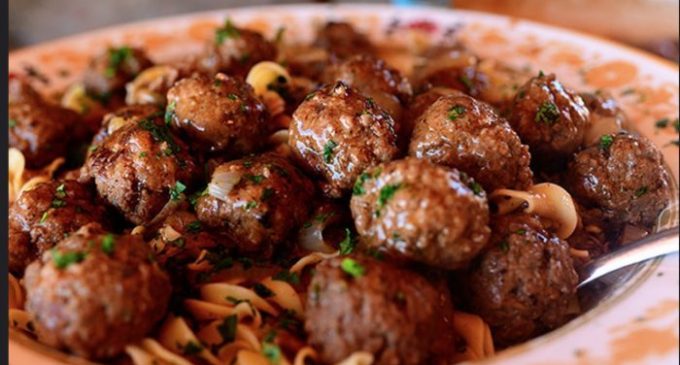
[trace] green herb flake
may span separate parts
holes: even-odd
[[[448,118],[449,120],[454,121],[456,120],[464,114],[466,110],[464,106],[460,105],[457,105],[452,107],[449,111]]]
[[[233,93],[231,93],[227,95],[227,99],[228,98],[231,100],[235,101],[239,99],[237,95]]]
[[[311,99],[315,96],[316,92],[312,92],[308,94],[307,94],[304,99],[306,101],[310,100]]]
[[[299,276],[295,273],[287,271],[288,270],[284,270],[279,272],[272,277],[272,280],[283,281],[295,285],[299,284],[300,282]]]
[[[379,192],[379,196],[377,200],[376,216],[379,216],[381,211],[388,202],[396,193],[402,186],[401,182],[394,184],[388,184],[382,187]]]
[[[230,343],[234,341],[236,336],[237,327],[238,321],[238,317],[235,313],[225,318],[222,323],[217,326],[217,329],[221,337],[222,337],[223,343]]]
[[[470,181],[468,185],[475,195],[480,196],[481,196],[484,191],[481,185],[478,183],[474,181]]]
[[[249,201],[245,204],[244,208],[247,210],[249,210],[254,208],[259,204],[255,201]]]
[[[277,334],[275,330],[270,330],[263,338],[263,342],[268,343],[272,343],[275,341]]]
[[[600,148],[605,151],[608,150],[613,143],[614,139],[612,135],[604,135],[602,136],[601,137],[599,143]]]
[[[175,185],[174,187],[170,189],[170,196],[171,200],[176,201],[180,199],[181,193],[183,193],[186,189],[186,185],[185,185],[180,181],[176,181]]]
[[[101,244],[101,248],[103,252],[109,255],[111,255],[115,249],[116,241],[114,235],[109,233],[105,235],[102,239]]]
[[[173,154],[181,151],[170,131],[166,125],[159,126],[152,121],[147,119],[144,119],[138,122],[139,127],[151,133],[153,139],[159,142],[166,142]]]
[[[65,197],[66,195],[65,185],[66,184],[62,183],[55,189],[55,195],[56,197],[61,199]]]
[[[648,188],[647,186],[643,186],[636,190],[634,194],[636,198],[638,198],[648,193]]]
[[[274,195],[275,192],[274,189],[270,188],[265,188],[261,196],[261,200],[262,202],[266,202],[270,200]]]
[[[325,145],[323,149],[323,156],[324,162],[329,163],[331,163],[331,161],[333,153],[333,148],[337,147],[337,143],[332,140],[329,140]]]
[[[170,125],[171,124],[173,115],[175,111],[176,105],[176,101],[171,101],[173,102],[169,103],[165,111],[164,118],[166,125]]]
[[[365,274],[365,270],[364,266],[359,263],[355,260],[350,258],[344,258],[341,263],[341,269],[346,273],[355,278],[361,277]]]
[[[278,345],[269,342],[265,342],[262,346],[262,354],[267,358],[269,362],[275,365],[279,365],[281,358],[281,350]]]
[[[544,73],[542,70],[539,70],[538,77],[541,78],[539,77],[544,77],[545,74]]]
[[[200,354],[203,350],[203,346],[199,343],[189,340],[185,345],[181,346],[179,346],[183,355],[191,356]]]
[[[66,204],[67,203],[63,200],[59,199],[53,199],[51,203],[51,207],[54,208],[60,208],[65,206]]]
[[[104,72],[105,76],[109,78],[113,78],[122,64],[130,57],[132,56],[132,48],[125,46],[118,48],[113,48],[108,50],[108,63],[107,67]]]
[[[506,240],[504,240],[499,243],[499,248],[505,253],[507,253],[509,250],[510,249],[509,244]]]
[[[179,238],[175,240],[170,242],[170,243],[179,248],[184,248],[186,243],[185,244],[185,240],[183,238]]]
[[[44,223],[47,219],[49,215],[49,210],[46,210],[42,215],[40,220],[39,223],[40,224]]]
[[[259,184],[266,178],[262,175],[258,175],[246,174],[245,177],[248,181],[249,180],[255,184]]]
[[[274,292],[264,285],[260,283],[258,283],[253,286],[253,289],[257,295],[263,298],[268,298],[274,296]]]
[[[356,239],[352,237],[352,234],[350,230],[351,229],[345,228],[345,238],[339,244],[339,250],[341,255],[347,255],[353,252],[356,246]]]
[[[557,122],[560,116],[559,112],[556,105],[550,101],[546,101],[541,104],[535,116],[535,122],[551,125]]]
[[[227,39],[232,38],[236,38],[240,37],[240,33],[238,29],[234,26],[230,19],[227,19],[224,25],[216,30],[215,39],[216,44],[219,45],[223,43]]]
[[[526,234],[526,230],[524,229],[519,229],[516,231],[514,232],[519,235],[523,235]]]
[[[463,75],[459,77],[459,81],[470,91],[474,89],[474,85],[472,81],[472,80],[465,75]]]
[[[53,262],[57,269],[63,269],[73,264],[82,262],[86,258],[86,253],[78,251],[71,251],[62,253],[56,249],[52,249],[51,254]]]
[[[195,233],[201,231],[202,227],[202,225],[200,221],[196,220],[196,221],[191,222],[188,224],[185,227],[188,232]]]
[[[359,196],[365,194],[364,183],[371,177],[368,173],[364,172],[363,172],[356,181],[353,187],[353,195],[355,195]]]
[[[205,189],[196,192],[191,195],[189,200],[191,205],[194,206],[195,206],[199,198],[208,195],[208,188],[206,187]]]
[[[17,125],[17,121],[14,119],[9,119],[8,122],[9,128],[13,128]]]
[[[656,128],[666,128],[670,122],[671,121],[667,118],[664,118],[657,120],[655,123]]]

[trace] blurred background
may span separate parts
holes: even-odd
[[[575,29],[612,39],[645,49],[677,62],[678,54],[679,0],[390,0],[372,0],[365,3],[393,3],[400,6],[420,4],[479,10],[506,14]],[[353,1],[254,0],[41,0],[9,0],[9,14],[10,48],[18,48],[72,34],[116,24],[183,13],[240,6],[299,3],[341,3]]]

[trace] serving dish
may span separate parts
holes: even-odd
[[[110,44],[132,44],[147,49],[154,61],[161,62],[185,57],[200,50],[203,44],[227,16],[237,24],[271,35],[284,25],[288,41],[308,42],[312,39],[315,24],[334,19],[341,19],[351,23],[378,43],[393,46],[413,46],[434,41],[453,33],[477,54],[535,72],[541,69],[555,72],[568,86],[585,91],[605,89],[613,93],[640,132],[650,138],[663,154],[675,183],[674,206],[661,217],[660,227],[677,224],[678,145],[678,136],[672,125],[659,129],[654,122],[663,118],[675,119],[678,114],[678,66],[637,51],[575,33],[524,21],[479,13],[428,8],[401,8],[362,5],[310,6],[295,6],[246,8],[203,13],[151,21],[107,29],[13,52],[10,56],[10,72],[31,71],[48,81],[40,87],[49,92],[58,92],[75,79],[90,57]],[[672,363],[678,355],[678,255],[636,266],[628,271],[605,278],[608,288],[600,297],[596,306],[565,326],[544,336],[502,352],[483,363],[568,364]],[[10,363],[85,363],[34,343],[13,331],[10,335]],[[410,62],[395,55],[392,59],[396,67],[407,69]]]

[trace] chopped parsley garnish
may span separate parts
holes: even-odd
[[[353,195],[363,195],[365,192],[364,186],[363,186],[366,180],[370,179],[370,175],[368,173],[364,172],[363,172],[356,181],[353,188]]]
[[[86,258],[86,253],[78,251],[72,251],[63,253],[53,248],[51,253],[53,262],[55,266],[59,269],[63,269],[69,266],[69,265],[82,262]]]
[[[156,124],[152,121],[147,119],[143,119],[138,123],[139,127],[150,132],[155,140],[159,142],[166,142],[168,145],[172,153],[179,152],[180,149],[166,125],[160,126]]]
[[[355,260],[350,258],[344,258],[341,263],[341,267],[344,272],[356,278],[363,276],[365,273],[365,268],[359,263]]]
[[[104,72],[106,77],[110,78],[114,77],[119,68],[123,62],[127,59],[132,56],[132,48],[125,46],[118,48],[113,48],[108,50],[108,63],[107,67]]]
[[[258,203],[255,201],[249,201],[245,204],[244,208],[247,210],[249,210],[256,207]]]
[[[261,196],[261,201],[264,202],[268,201],[274,194],[274,189],[270,188],[265,188]]]
[[[170,125],[176,106],[176,102],[175,101],[171,101],[173,102],[169,103],[166,109],[165,113],[164,118],[166,125]]]
[[[277,334],[275,330],[270,330],[263,338],[263,342],[268,342],[270,343],[275,341]]]
[[[58,208],[63,207],[67,204],[66,203],[64,200],[58,199],[53,199],[51,203],[51,207],[54,208]]]
[[[535,116],[535,122],[543,123],[551,125],[557,122],[560,115],[556,105],[549,101],[544,101],[539,108]]]
[[[236,38],[240,36],[240,32],[232,23],[230,19],[227,19],[224,25],[216,30],[215,40],[216,44],[220,45],[227,39],[232,38]]]
[[[396,193],[402,186],[401,182],[394,184],[388,184],[384,186],[380,189],[379,194],[377,201],[376,216],[379,216],[382,209],[387,203]]]
[[[337,147],[337,143],[332,140],[329,140],[325,145],[323,149],[323,154],[324,162],[329,163],[331,162],[333,151],[334,148]]]
[[[339,243],[339,250],[341,255],[347,255],[353,252],[356,246],[356,239],[352,237],[351,231],[347,228],[345,228],[345,236],[344,240]]]
[[[227,96],[230,100],[234,100],[234,101],[239,99],[237,95],[233,93],[228,94]]]
[[[613,136],[609,135],[604,135],[602,136],[601,137],[599,143],[600,148],[607,151],[612,144],[614,140]]]
[[[192,232],[193,233],[201,231],[202,227],[201,222],[197,220],[192,222],[188,223],[185,228],[188,232]]]
[[[272,280],[283,281],[287,282],[291,284],[296,285],[300,283],[300,281],[299,276],[295,273],[290,272],[286,270],[279,272],[272,277]]]
[[[40,220],[39,222],[40,224],[44,223],[47,219],[49,215],[49,210],[46,210],[42,215]]]
[[[510,249],[509,244],[506,240],[504,240],[499,243],[499,248],[505,253],[507,253],[509,250]]]
[[[306,222],[303,226],[304,228],[308,228],[312,226],[313,222],[324,223],[327,219],[335,214],[334,212],[328,212],[324,213],[321,213],[317,215],[310,221]]]
[[[238,321],[238,317],[235,313],[225,318],[222,323],[217,326],[217,329],[221,337],[222,337],[223,343],[229,343],[233,342],[236,336],[236,333]]]
[[[526,234],[526,230],[524,229],[518,229],[515,233],[519,235],[523,235]]]
[[[144,152],[140,152],[139,155],[140,158],[144,158],[147,157],[148,153],[147,155],[147,152],[143,151]]]
[[[648,188],[647,186],[643,186],[641,187],[635,191],[635,197],[638,198],[644,195],[648,192]]]
[[[459,77],[460,82],[463,83],[463,84],[468,90],[469,91],[473,90],[474,86],[473,82],[465,75],[463,75]]]
[[[171,200],[176,201],[180,199],[180,195],[186,190],[186,185],[185,185],[180,181],[176,181],[176,182],[174,187],[170,189],[170,196]]]
[[[269,288],[264,285],[260,283],[258,283],[254,285],[253,289],[257,295],[263,298],[268,298],[274,296],[274,294]]]
[[[480,196],[484,190],[480,184],[474,181],[470,181],[468,185],[475,195]]]
[[[102,238],[101,244],[101,248],[103,252],[109,255],[112,254],[115,249],[116,241],[114,235],[109,233]]]
[[[373,108],[375,107],[375,103],[374,101],[371,97],[367,97],[369,98],[366,98],[366,106],[369,108]]]
[[[248,180],[249,180],[255,184],[259,184],[266,178],[262,175],[258,175],[246,174],[244,177]]]
[[[306,95],[304,100],[307,101],[311,99],[315,96],[316,92],[312,92]]]
[[[369,248],[366,252],[368,255],[376,259],[377,260],[382,261],[384,258],[384,254],[380,251],[376,249],[372,248]]]
[[[191,205],[194,206],[196,205],[198,199],[201,197],[208,195],[208,191],[207,187],[201,191],[198,191],[194,193],[191,195],[189,200]]]
[[[539,70],[538,76],[539,78],[544,76],[544,72],[541,70]]]
[[[655,126],[658,128],[666,128],[668,125],[670,121],[668,118],[663,118],[661,119],[660,119],[655,122]]]
[[[185,240],[182,238],[177,238],[176,240],[169,242],[172,244],[178,247],[179,248],[184,248],[185,246]]]
[[[273,343],[265,342],[262,346],[262,353],[272,364],[279,365],[281,358],[281,350],[279,346]]]
[[[16,126],[17,122],[15,119],[9,119],[8,122],[9,128],[12,128]]]
[[[449,120],[454,121],[460,117],[464,114],[466,110],[464,106],[458,105],[452,107],[449,111],[448,118]]]
[[[181,349],[182,354],[185,355],[189,356],[196,355],[202,352],[203,350],[203,346],[199,343],[190,340],[183,346],[179,346]]]

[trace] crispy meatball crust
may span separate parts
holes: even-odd
[[[538,218],[527,214],[493,217],[492,222],[492,235],[489,246],[475,262],[470,271],[469,280],[471,306],[489,325],[496,344],[506,346],[520,342],[562,325],[570,319],[569,304],[575,297],[578,280],[569,251],[568,244],[544,230]]]
[[[197,75],[180,80],[169,91],[167,97],[172,113],[172,127],[184,133],[195,148],[212,152],[224,152],[235,155],[240,155],[252,152],[259,148],[270,130],[267,124],[268,115],[264,104],[257,98],[249,85],[241,81],[223,74],[218,74],[213,78],[202,75]]]
[[[342,268],[343,257],[337,257],[322,262],[317,266],[308,289],[306,311],[305,328],[309,335],[309,342],[318,350],[323,363],[337,363],[357,351],[371,352],[375,357],[374,364],[438,364],[440,358],[446,358],[448,352],[456,347],[451,328],[452,307],[447,294],[440,291],[424,278],[414,272],[396,267],[380,261],[363,257],[352,257],[366,271],[361,277],[351,277]]]
[[[357,54],[371,54],[375,51],[373,46],[366,36],[356,31],[351,24],[343,22],[328,22],[322,28],[318,30],[316,38],[313,45],[326,50],[334,58],[342,59],[350,57]]]
[[[110,135],[89,155],[81,172],[81,181],[94,180],[98,193],[121,213],[129,221],[137,225],[149,223],[161,210],[171,198],[170,191],[182,186],[190,188],[201,172],[184,142],[171,133],[160,115],[154,114],[136,123],[126,123]]]
[[[26,159],[27,168],[40,168],[51,162],[56,158],[65,156],[71,147],[85,140],[87,129],[81,122],[77,113],[61,107],[46,100],[41,96],[27,83],[17,78],[10,78],[8,87],[9,93],[8,118],[9,124],[9,146],[20,150]]]
[[[541,165],[546,166],[568,157],[580,148],[589,122],[589,112],[580,96],[565,87],[556,79],[554,74],[545,75],[540,74],[519,88],[510,111],[509,121],[524,143],[528,144],[534,157]]]
[[[90,187],[79,183],[73,180],[53,181],[42,183],[29,190],[24,191],[9,209],[9,239],[8,243],[9,261],[9,270],[19,276],[23,274],[25,267],[70,234],[86,224],[96,222],[103,222],[105,217],[105,210]]]
[[[533,173],[530,168],[530,159],[529,148],[521,143],[519,138],[506,121],[497,116],[489,105],[464,95],[443,96],[430,106],[416,122],[409,149],[409,155],[421,159],[426,159],[432,162],[456,168],[470,175],[486,189],[492,191],[498,188],[525,189],[531,185]]]
[[[400,257],[447,269],[456,269],[465,266],[487,243],[490,233],[488,225],[489,213],[485,191],[476,186],[473,180],[461,175],[457,170],[439,166],[424,160],[408,158],[366,170],[358,179],[350,204],[356,227],[363,245]]]
[[[277,245],[281,244],[291,232],[305,222],[309,214],[308,203],[314,195],[313,184],[286,159],[274,154],[267,154],[255,157],[249,157],[220,165],[214,170],[208,190],[226,190],[216,183],[220,180],[219,176],[231,176],[230,180],[237,180],[234,186],[222,198],[209,194],[199,198],[195,207],[197,216],[204,225],[222,232],[233,239],[241,252],[248,253],[256,252],[263,257],[269,256]]]
[[[83,82],[87,91],[95,95],[104,96],[124,92],[126,84],[131,81],[141,72],[145,69],[153,65],[143,50],[136,48],[131,48],[126,46],[122,46],[117,48],[109,48],[92,59],[83,76]]]
[[[77,355],[92,359],[110,358],[122,352],[127,344],[141,340],[165,314],[171,291],[171,285],[167,276],[152,260],[151,251],[139,236],[128,235],[118,236],[108,235],[96,225],[88,225],[75,234],[60,242],[54,250],[46,252],[41,259],[31,264],[26,270],[25,285],[27,292],[26,310],[33,315],[40,333],[45,334],[44,340],[48,345],[68,350]],[[66,266],[68,255],[81,255],[82,261],[73,260]]]
[[[331,197],[340,197],[350,190],[359,174],[367,168],[392,160],[398,153],[394,123],[390,115],[373,102],[341,81],[332,86],[328,86],[316,92],[295,111],[290,127],[289,144],[294,154],[306,168],[323,179],[322,186],[325,193]]]
[[[590,147],[576,154],[570,164],[567,173],[567,187],[577,200],[587,206],[601,209],[606,219],[616,224],[640,224],[651,228],[661,211],[668,205],[670,196],[670,178],[663,166],[663,156],[645,137],[622,133],[603,137],[599,145]]]
[[[222,27],[217,29],[215,34],[215,38],[208,44],[206,53],[199,61],[199,66],[204,70],[209,73],[223,72],[235,76],[244,78],[250,70],[252,66],[262,61],[275,60],[277,55],[277,49],[274,44],[265,39],[260,33],[245,29],[236,27],[228,21]]]

